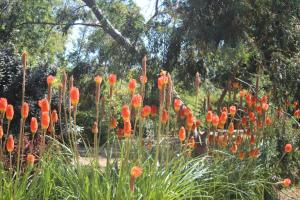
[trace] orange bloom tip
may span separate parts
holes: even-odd
[[[208,111],[206,115],[206,121],[209,123],[211,123],[213,118],[213,112],[212,111]]]
[[[286,144],[284,148],[285,153],[290,153],[293,149],[292,144]]]
[[[96,85],[100,85],[102,81],[102,77],[98,75],[94,78],[94,80],[96,83]]]
[[[110,74],[108,77],[108,79],[110,86],[114,86],[117,80],[117,76],[114,74]]]
[[[14,140],[12,135],[9,135],[8,140],[7,138],[6,148],[9,153],[11,153],[14,149]]]
[[[169,116],[168,112],[164,109],[161,116],[161,122],[164,124],[166,124],[169,118]]]
[[[111,118],[110,124],[110,128],[113,129],[115,129],[116,128],[118,123],[116,118]]]
[[[131,93],[133,93],[135,91],[136,85],[136,80],[134,79],[130,79],[128,84],[128,88]]]
[[[41,112],[49,112],[50,108],[50,106],[48,100],[45,98],[40,100],[39,99],[38,104],[41,110]]]
[[[34,164],[35,160],[35,156],[31,154],[28,154],[26,159],[29,166],[30,164],[32,166]]]
[[[70,97],[72,105],[75,106],[78,104],[79,100],[80,92],[79,94],[79,89],[76,87],[72,87],[70,90]]]
[[[174,102],[174,108],[175,112],[179,112],[181,105],[182,107],[183,102],[179,99],[175,99]]]
[[[137,94],[133,96],[132,99],[131,104],[132,102],[133,107],[137,109],[137,108],[141,107],[142,101],[142,96],[138,94]]]
[[[141,175],[143,171],[143,169],[142,168],[138,166],[134,166],[133,168],[132,166],[130,173],[132,177],[137,178],[140,176],[141,176]]]
[[[38,123],[36,118],[34,117],[31,118],[30,127],[31,133],[34,134],[37,132],[38,128]]]
[[[51,114],[51,120],[53,123],[57,123],[58,121],[58,115],[56,110],[53,110]]]
[[[151,113],[151,107],[147,105],[145,106],[144,106],[141,112],[142,119],[143,118],[144,118],[148,117]]]
[[[7,100],[6,98],[0,98],[0,112],[3,113],[6,111],[7,105],[8,105]]]
[[[131,134],[132,130],[130,121],[125,121],[124,124],[124,136],[127,138],[131,137]]]
[[[282,183],[284,187],[289,187],[291,183],[291,180],[288,178],[287,178],[283,180]]]
[[[42,112],[41,121],[41,123],[42,129],[46,130],[49,126],[50,120],[49,113],[47,112]]]
[[[47,78],[47,83],[50,88],[52,86],[55,79],[55,77],[51,75],[50,74]]]
[[[7,120],[11,121],[13,119],[14,113],[14,109],[12,105],[10,103],[8,106],[7,104],[6,112],[6,116]]]
[[[178,136],[180,141],[181,141],[181,143],[185,140],[186,136],[186,131],[184,127],[182,126],[179,131],[179,132]]]
[[[124,121],[129,121],[130,119],[130,110],[128,105],[123,105],[121,112],[122,117]]]
[[[21,111],[21,116],[24,120],[25,119],[28,117],[29,111],[29,104],[25,102],[22,104]]]

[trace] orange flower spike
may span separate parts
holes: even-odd
[[[52,86],[54,81],[55,81],[55,77],[51,75],[50,74],[47,78],[47,83],[49,88],[50,87]]]
[[[130,110],[128,105],[124,105],[122,108],[121,113],[122,117],[125,122],[130,120],[130,113],[131,115]]]
[[[286,153],[290,153],[292,150],[293,149],[292,144],[286,144],[284,148],[284,152]]]
[[[234,154],[237,152],[238,146],[235,144],[233,144],[230,149],[230,151]]]
[[[188,128],[191,129],[194,123],[194,118],[192,114],[190,113],[187,117],[186,121],[187,125]]]
[[[131,93],[134,93],[136,86],[136,80],[134,79],[130,79],[128,84],[128,88]]]
[[[160,76],[158,79],[157,83],[158,85],[158,89],[161,90],[164,88],[165,83],[164,76]]]
[[[242,150],[239,154],[239,158],[240,160],[244,160],[245,158],[245,154]]]
[[[212,123],[214,127],[217,127],[219,123],[219,117],[217,115],[213,115],[212,119]]]
[[[232,136],[234,132],[234,126],[233,122],[230,122],[229,126],[228,127],[228,131],[229,135],[231,135]]]
[[[130,121],[126,122],[124,122],[124,136],[127,138],[131,137],[131,134],[132,130]]]
[[[174,110],[177,114],[179,112],[180,108],[182,105],[183,104],[181,100],[179,99],[175,99],[174,102]]]
[[[234,117],[236,113],[236,106],[232,105],[234,106],[230,106],[229,110],[231,117]]]
[[[158,106],[152,105],[151,108],[151,115],[152,117],[156,117],[158,108],[156,107]]]
[[[131,168],[130,175],[135,178],[137,178],[141,176],[143,171],[143,169],[141,167],[135,166]]]
[[[58,121],[58,115],[56,110],[53,110],[51,114],[51,120],[53,123],[57,123]]]
[[[2,125],[1,127],[0,125],[0,139],[2,139],[4,134],[3,129]]]
[[[261,97],[260,102],[263,103],[267,103],[268,99],[269,98],[265,95]]]
[[[169,114],[168,114],[167,110],[164,109],[161,116],[161,122],[164,124],[166,124],[169,118]]]
[[[247,94],[246,97],[246,102],[249,108],[250,106],[251,108],[252,102],[251,100],[252,96],[251,94]]]
[[[7,138],[6,148],[9,153],[11,153],[14,149],[14,140],[13,135],[9,135],[8,140]]]
[[[251,122],[254,122],[256,119],[254,112],[249,112],[249,118]]]
[[[28,103],[24,102],[22,105],[21,110],[21,115],[22,119],[26,119],[28,117],[29,111],[29,107]]]
[[[299,118],[300,118],[300,109],[297,109],[294,113],[294,117]]]
[[[117,128],[117,123],[118,125],[117,120],[116,118],[111,118],[110,123],[110,128],[113,129]]]
[[[206,121],[209,123],[211,123],[213,118],[213,112],[212,111],[208,111],[206,115]]]
[[[38,101],[38,104],[41,110],[41,112],[49,112],[50,108],[50,106],[48,101],[45,97],[44,99]]]
[[[35,156],[31,154],[28,154],[26,159],[29,166],[33,166],[35,161]]]
[[[70,90],[70,97],[72,105],[75,106],[78,104],[80,95],[79,90],[77,87],[72,87]]]
[[[38,123],[36,118],[34,117],[31,118],[30,127],[31,133],[34,134],[37,132],[38,128]]]
[[[94,80],[96,84],[97,85],[101,85],[103,78],[101,76],[97,75],[94,79]]]
[[[49,126],[50,120],[49,113],[47,112],[42,112],[41,119],[41,125],[43,130],[46,130]]]
[[[145,106],[144,106],[142,110],[141,115],[143,118],[147,118],[151,113],[151,107],[147,105]]]
[[[186,131],[184,127],[182,126],[179,131],[179,132],[178,136],[180,141],[182,144],[185,140],[186,136]]]
[[[115,74],[111,74],[108,76],[108,80],[109,84],[111,87],[115,85],[117,80],[117,76]]]
[[[6,110],[6,116],[7,120],[11,121],[13,119],[14,113],[14,109],[12,105],[10,104],[8,104]]]
[[[265,119],[265,123],[268,127],[269,126],[272,124],[272,119],[271,121],[270,117],[266,117]]]
[[[254,145],[255,143],[255,136],[253,135],[251,135],[250,142],[251,145]]]
[[[198,119],[196,121],[196,127],[199,127],[201,125],[201,121],[202,120]]]
[[[291,185],[291,180],[288,178],[284,179],[282,182],[283,186],[287,188],[288,187]]]
[[[131,102],[134,108],[137,109],[141,107],[142,101],[142,96],[139,94],[137,94],[132,97],[132,101]]]
[[[226,111],[222,111],[222,112],[219,119],[220,123],[223,125],[226,123],[227,119],[227,112]]]
[[[0,98],[0,112],[3,113],[6,111],[8,103],[7,104],[7,99],[5,98]]]
[[[265,103],[263,103],[261,104],[262,110],[266,112],[268,110],[269,106],[269,104]]]

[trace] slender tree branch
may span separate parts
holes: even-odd
[[[60,26],[70,26],[79,25],[86,26],[97,27],[101,27],[101,25],[96,23],[85,23],[81,22],[69,23],[65,23],[49,22],[44,22],[40,21],[42,22],[36,21],[27,21],[29,22],[25,22],[15,25],[18,27],[26,25],[43,25]]]

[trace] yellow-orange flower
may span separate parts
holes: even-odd
[[[94,80],[96,84],[96,85],[100,85],[102,82],[102,77],[98,75],[94,78]]]
[[[206,115],[206,121],[209,123],[211,123],[213,118],[213,112],[212,111],[208,111]]]
[[[291,180],[288,178],[287,178],[283,180],[282,183],[284,186],[285,187],[289,187],[291,183]]]
[[[177,114],[179,112],[180,108],[182,105],[182,101],[179,99],[175,99],[174,102],[174,110]]]
[[[51,114],[51,120],[53,123],[57,123],[58,121],[58,115],[56,110],[53,110]]]
[[[8,106],[7,104],[6,112],[6,116],[7,120],[11,121],[13,118],[14,114],[14,110],[12,105],[10,103]]]
[[[185,140],[186,136],[186,132],[184,127],[182,126],[179,131],[179,136],[178,134],[179,139],[181,142],[181,143]]]
[[[166,124],[169,118],[169,114],[168,114],[167,110],[164,109],[161,116],[161,122],[164,124]]]
[[[75,106],[78,104],[79,100],[79,95],[80,97],[79,90],[79,89],[75,87],[72,87],[70,90],[70,97],[72,105]]]
[[[213,115],[212,119],[212,123],[214,127],[217,127],[219,123],[219,117],[217,115]]]
[[[47,83],[49,87],[51,87],[55,79],[55,77],[51,75],[50,74],[47,78]]]
[[[131,93],[134,93],[136,86],[136,80],[134,79],[130,79],[128,84],[128,88]]]
[[[8,139],[7,140],[6,147],[7,151],[11,153],[14,149],[14,142],[13,135],[9,135]]]
[[[151,113],[151,107],[147,105],[145,106],[144,106],[141,112],[141,117],[144,118],[148,117]]]
[[[131,137],[131,134],[132,130],[130,121],[126,122],[125,120],[124,125],[124,136],[127,138]]]
[[[7,106],[8,102],[7,104],[7,99],[5,98],[0,98],[0,112],[3,113],[6,111]]]
[[[131,102],[134,108],[137,109],[141,107],[142,101],[142,96],[139,94],[137,94],[132,97],[132,101]]]
[[[36,118],[34,117],[31,118],[30,127],[31,133],[34,134],[37,132],[38,128],[38,123]]]
[[[123,119],[125,122],[130,120],[130,110],[128,105],[124,105],[122,108],[121,114]]]
[[[135,166],[131,168],[130,175],[135,178],[138,178],[140,175],[141,177],[141,175],[143,171],[143,169],[142,168],[138,166]]]
[[[116,128],[118,123],[117,124],[117,119],[113,117],[112,117],[110,121],[110,127],[111,129],[115,129]]]
[[[108,77],[108,79],[110,86],[114,86],[117,80],[117,76],[114,74],[110,74]]]
[[[41,112],[49,112],[50,108],[48,100],[45,98],[43,99],[38,101],[38,104],[41,110]]]
[[[31,154],[28,154],[27,156],[27,160],[26,158],[28,165],[32,166],[34,164],[35,160],[35,156]]]
[[[230,106],[229,111],[231,116],[234,117],[236,112],[236,106],[232,105],[234,106]]]
[[[49,126],[50,120],[49,113],[47,112],[42,112],[41,119],[41,123],[42,129],[46,130]]]
[[[29,111],[29,107],[28,103],[24,102],[22,105],[21,110],[21,116],[24,120],[25,119],[28,117]]]

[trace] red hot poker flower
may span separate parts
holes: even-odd
[[[129,138],[131,135],[132,130],[130,121],[126,122],[124,122],[124,136],[127,138]]]
[[[55,77],[51,75],[50,74],[47,78],[47,82],[49,88],[50,87],[52,86],[55,79]]]
[[[236,112],[236,106],[232,105],[234,106],[230,106],[229,111],[231,116],[234,117]]]
[[[7,104],[6,112],[6,116],[7,120],[11,121],[13,118],[14,114],[14,110],[12,105],[10,103],[8,106]]]
[[[293,148],[291,144],[286,144],[284,148],[285,153],[290,153],[291,152]]]
[[[3,113],[6,111],[7,106],[8,102],[7,104],[7,99],[5,98],[0,98],[0,112]]]
[[[141,112],[142,119],[143,118],[144,118],[148,117],[151,113],[151,107],[147,105],[145,106],[144,106]]]
[[[156,107],[158,106],[152,105],[151,108],[151,115],[152,117],[156,117],[158,108]]]
[[[212,123],[214,127],[217,127],[219,123],[219,117],[216,115],[215,114],[212,118]]]
[[[43,130],[46,130],[49,126],[50,120],[49,113],[47,112],[42,112],[41,119],[41,125]]]
[[[131,93],[134,93],[136,86],[136,80],[134,79],[130,79],[128,84],[128,88]]]
[[[174,102],[174,109],[176,113],[178,113],[182,104],[182,101],[178,99],[175,99]]]
[[[51,120],[53,123],[57,123],[58,121],[58,115],[56,110],[53,110],[51,114]]]
[[[72,105],[75,106],[78,104],[79,100],[80,92],[79,94],[79,89],[75,87],[72,87],[70,90],[70,97]]]
[[[122,108],[121,114],[124,121],[126,122],[130,120],[130,110],[128,105],[124,105]]]
[[[141,107],[142,101],[142,96],[138,94],[137,94],[132,97],[132,101],[131,102],[134,108],[137,109],[140,107]]]
[[[14,149],[14,140],[12,135],[9,135],[8,139],[7,140],[6,147],[7,151],[11,153]]]
[[[43,99],[38,101],[38,104],[41,110],[41,112],[49,112],[50,108],[48,100],[45,98]]]
[[[206,121],[209,123],[211,123],[213,118],[213,112],[212,111],[208,111],[206,115]]]
[[[181,142],[181,143],[185,140],[186,136],[186,132],[184,127],[182,126],[179,131],[179,136],[178,134],[179,139]]]
[[[38,123],[36,118],[34,117],[31,118],[30,127],[31,133],[34,134],[37,132],[38,128]]]
[[[35,156],[31,154],[28,154],[26,159],[28,164],[28,165],[33,166],[33,165],[35,161]]]
[[[161,120],[162,123],[165,124],[166,124],[169,118],[169,116],[168,112],[164,109],[162,113]]]
[[[117,80],[117,76],[114,74],[110,74],[108,78],[109,83],[111,87],[115,85]]]
[[[283,180],[282,183],[284,186],[285,187],[289,187],[291,183],[291,180],[288,178],[287,178]]]
[[[28,117],[29,110],[29,106],[28,103],[24,102],[22,105],[21,110],[21,116],[24,120],[25,119]]]
[[[94,78],[94,80],[96,84],[96,85],[100,85],[102,81],[102,77],[98,75]]]
[[[137,177],[141,176],[143,169],[141,167],[135,166],[131,168],[130,175],[135,178],[139,178]]]

